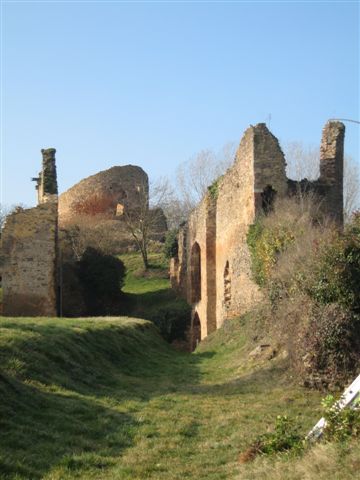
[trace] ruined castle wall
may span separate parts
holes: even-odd
[[[196,313],[199,318],[201,326],[201,339],[208,335],[207,310],[208,299],[207,282],[207,269],[208,265],[207,258],[207,225],[208,203],[208,197],[206,196],[194,211],[190,215],[187,225],[186,242],[186,283],[187,287],[186,298],[189,304],[193,305],[193,318]],[[199,247],[200,255],[200,285],[195,285],[196,273],[197,266],[196,262],[197,254],[196,255],[197,246]]]
[[[170,260],[170,280],[172,288],[177,292],[177,294],[186,299],[187,299],[187,242],[187,234],[188,230],[187,223],[179,229],[178,238],[178,253],[176,257]]]
[[[277,139],[268,129],[264,123],[260,123],[253,127],[254,159],[253,167],[254,173],[254,185],[256,208],[256,212],[260,212],[263,208],[264,194],[269,186],[272,188],[276,196],[283,197],[287,194],[286,164],[284,155]]]
[[[3,271],[2,283],[3,287],[3,314],[10,316],[56,316],[56,282],[57,274],[56,269],[57,247],[57,202],[50,202],[41,204],[34,208],[18,211],[7,217],[2,236]]]
[[[345,127],[343,123],[335,121],[328,121],[323,130],[320,151],[320,172],[319,187],[323,186],[327,187],[325,197],[322,203],[324,212],[334,220],[341,225],[343,224],[343,180],[344,158],[344,147]]]
[[[248,227],[253,224],[257,215],[270,212],[275,199],[301,192],[316,192],[323,203],[323,210],[338,222],[342,224],[343,198],[343,156],[344,126],[339,122],[330,122],[324,127],[321,149],[321,178],[314,182],[303,181],[297,182],[286,179],[285,158],[278,141],[271,133],[264,124],[248,127],[240,143],[233,166],[211,187],[198,207],[191,213],[187,226],[183,228],[179,236],[179,251],[178,258],[172,260],[171,269],[172,282],[180,293],[185,291],[187,300],[193,307],[193,316],[198,313],[201,324],[201,339],[219,327],[226,319],[243,314],[261,300],[262,295],[258,287],[252,280],[250,255],[247,243]],[[194,298],[192,286],[196,280],[193,250],[197,244],[201,253],[201,298]]]
[[[107,170],[98,173],[84,179],[60,195],[59,200],[59,222],[61,226],[73,221],[80,214],[102,214],[111,216],[115,216],[117,212],[122,212],[124,208],[138,208],[143,200],[148,197],[149,187],[148,177],[142,168],[136,166],[129,165],[125,166],[115,166]]]
[[[39,174],[37,181],[38,200],[38,204],[50,202],[57,202],[58,187],[57,186],[57,176],[55,158],[56,149],[52,148],[47,149],[41,149],[42,157],[42,170]]]
[[[216,252],[216,280],[217,286],[216,299],[217,327],[221,326],[225,319],[238,315],[246,311],[258,298],[258,289],[251,279],[250,266],[250,259],[246,240],[246,236],[249,224],[253,223],[255,217],[254,174],[254,127],[250,127],[244,134],[237,152],[234,165],[225,174],[219,186],[217,194],[217,217]]]

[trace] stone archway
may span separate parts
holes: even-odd
[[[191,278],[191,303],[198,303],[201,299],[201,250],[199,245],[196,241],[192,246],[191,253],[191,260],[190,264]]]
[[[194,351],[200,342],[201,340],[201,324],[199,316],[197,312],[195,312],[193,318],[192,322],[191,341],[191,351]]]

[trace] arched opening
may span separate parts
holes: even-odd
[[[196,303],[200,301],[201,297],[201,250],[199,245],[196,241],[191,250],[191,265],[190,263],[191,271],[191,303]]]
[[[224,305],[226,310],[230,309],[231,301],[231,279],[230,272],[229,261],[227,261],[225,266],[224,273]]]
[[[262,204],[262,208],[265,214],[269,213],[273,210],[273,206],[277,191],[273,189],[271,185],[267,185],[261,194]]]
[[[197,312],[195,312],[193,319],[192,325],[191,344],[191,351],[194,351],[201,340],[201,326],[200,319]]]

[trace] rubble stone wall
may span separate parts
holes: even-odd
[[[249,227],[255,221],[256,215],[266,213],[275,199],[294,194],[300,190],[316,192],[324,206],[323,211],[334,218],[340,226],[343,221],[343,160],[344,126],[339,122],[328,122],[322,132],[320,178],[314,182],[303,180],[299,182],[286,179],[285,158],[278,141],[263,123],[248,127],[242,138],[232,167],[212,185],[199,206],[192,212],[186,225],[179,232],[179,252],[177,257],[172,259],[170,272],[173,287],[193,305],[193,315],[198,314],[201,325],[201,339],[219,327],[227,319],[245,313],[262,298],[261,292],[252,279],[250,256],[246,239]],[[201,299],[195,302],[192,292],[194,279],[192,257],[192,249],[195,243],[199,245],[201,252]]]
[[[10,316],[57,316],[57,203],[45,203],[33,208],[15,212],[7,218],[5,227],[2,236],[2,253],[4,258],[2,283],[3,289],[3,314]]]
[[[142,168],[136,166],[128,165],[126,166],[115,166],[107,170],[99,172],[82,180],[60,195],[59,200],[59,222],[61,226],[73,221],[80,215],[94,214],[100,214],[109,215],[109,219],[126,208],[138,208],[143,200],[148,197],[149,189],[148,177]]]

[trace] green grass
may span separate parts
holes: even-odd
[[[131,253],[118,256],[124,262],[127,271],[124,284],[123,291],[125,295],[123,313],[129,316],[146,319],[153,321],[159,328],[164,337],[173,340],[179,332],[184,332],[186,325],[190,323],[190,308],[185,301],[177,296],[170,286],[168,261],[164,259],[163,254],[150,253],[149,256],[150,267],[148,271],[144,272],[141,256],[137,253]],[[169,329],[172,324],[173,326],[171,332]]]
[[[358,478],[360,443],[341,447],[335,444],[319,445],[299,457],[284,455],[257,458],[252,463],[239,465],[238,457],[256,437],[272,428],[277,415],[289,415],[298,418],[304,435],[319,418],[321,393],[301,388],[287,367],[287,360],[280,353],[271,360],[250,358],[249,353],[261,340],[254,340],[263,327],[258,316],[247,315],[239,319],[226,322],[223,327],[202,342],[195,353],[187,354],[175,351],[161,337],[152,322],[127,317],[74,319],[0,318],[0,478],[6,480],[66,480],[70,479],[123,480],[223,480],[278,479],[285,480]],[[132,313],[157,315],[180,302],[169,289],[169,283],[161,256],[153,254],[150,258],[153,268],[143,277],[138,253],[121,256],[128,268],[124,291],[130,296]]]
[[[164,258],[162,254],[150,253],[149,256],[150,267],[148,273],[144,275],[144,271],[141,256],[137,253],[122,254],[119,257],[125,264],[127,271],[123,290],[125,293],[138,294],[142,294],[152,292],[157,292],[170,289],[170,283],[168,273],[169,267],[168,263]]]
[[[273,426],[276,415],[289,414],[301,419],[304,434],[318,419],[321,394],[300,388],[288,374],[285,361],[280,358],[256,363],[247,356],[255,344],[245,341],[252,326],[244,319],[233,321],[206,340],[193,355],[176,352],[161,339],[151,322],[126,318],[68,319],[25,319],[1,318],[0,323],[0,396],[1,400],[0,439],[0,479],[112,479],[141,480],[210,479],[279,478],[264,476],[267,471],[280,471],[285,457],[270,460],[259,459],[248,465],[238,465],[238,455],[257,436]],[[288,460],[298,466],[300,459]],[[251,471],[260,473],[253,477]]]

